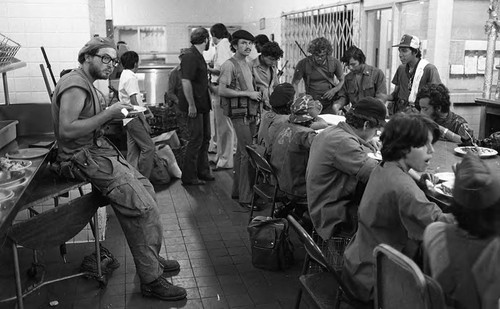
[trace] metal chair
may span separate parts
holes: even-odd
[[[255,202],[255,196],[256,194],[266,201],[268,203],[272,203],[270,217],[273,217],[276,203],[282,201],[286,200],[286,196],[283,191],[280,190],[276,175],[272,167],[266,159],[262,156],[253,148],[247,145],[246,150],[250,158],[250,161],[256,170],[254,183],[249,222],[253,219],[254,206]]]
[[[306,255],[301,275],[299,278],[302,287],[298,292],[295,307],[297,309],[299,308],[303,290],[305,290],[319,308],[324,308],[333,309],[339,308],[341,301],[355,308],[372,308],[371,304],[359,301],[349,290],[342,280],[339,273],[331,266],[319,247],[301,225],[290,215],[286,218],[291,223],[306,251]],[[315,273],[308,273],[312,261],[320,266],[323,271]]]
[[[425,275],[413,261],[402,253],[387,244],[380,244],[374,250],[373,254],[376,261],[376,283],[375,294],[376,308],[391,309],[401,308],[414,309],[442,309],[446,308],[443,292],[439,284],[430,277]]]

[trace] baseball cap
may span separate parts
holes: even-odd
[[[274,89],[269,99],[271,107],[275,107],[285,106],[288,104],[292,101],[295,93],[295,90],[293,86],[289,83],[284,83],[277,85]]]
[[[314,119],[309,113],[309,107],[314,106],[315,102],[312,97],[313,96],[307,95],[300,95],[294,102],[291,107],[291,114],[289,117],[290,122],[295,123],[303,123]]]
[[[455,182],[453,190],[453,197],[462,207],[470,209],[484,209],[493,206],[496,202],[500,200],[500,178],[497,171],[496,173],[490,170],[477,154],[467,153],[462,162],[457,165],[455,175]]]
[[[87,42],[79,52],[78,55],[79,56],[83,54],[87,53],[91,50],[95,49],[108,48],[112,48],[116,50],[116,46],[113,40],[109,38],[105,37],[94,37],[89,41]]]
[[[252,34],[245,30],[236,30],[232,35],[232,37],[234,40],[243,39],[251,41],[255,41],[255,37]]]
[[[397,45],[392,46],[395,47],[407,47],[417,49],[417,50],[421,48],[420,47],[421,43],[419,38],[418,37],[406,34],[404,34],[401,39],[400,43]]]
[[[360,100],[350,109],[354,114],[370,118],[373,118],[378,121],[380,125],[385,125],[386,121],[385,120],[387,112],[385,105],[379,100],[372,97],[365,97]]]

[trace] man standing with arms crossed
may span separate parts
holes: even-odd
[[[191,36],[191,47],[181,55],[181,78],[184,96],[180,97],[179,107],[182,112],[187,113],[188,118],[187,125],[189,136],[185,157],[182,170],[182,185],[203,185],[207,181],[211,181],[216,180],[212,174],[209,166],[208,155],[209,142],[211,137],[210,120],[209,114],[211,107],[210,96],[208,90],[208,73],[207,66],[202,54],[203,50],[208,50],[210,41],[208,31],[204,28],[199,27],[192,31]]]
[[[250,207],[251,203],[252,195],[251,181],[253,180],[253,173],[245,147],[252,144],[253,137],[256,132],[256,123],[261,97],[261,93],[254,90],[252,72],[246,59],[252,50],[254,39],[253,35],[244,30],[238,30],[232,34],[231,48],[235,53],[233,57],[228,60],[222,65],[219,81],[219,94],[221,97],[221,105],[224,110],[224,114],[231,119],[237,138],[237,149],[234,159],[234,173],[232,195],[233,198],[238,198],[240,204],[244,207]]]
[[[106,109],[100,103],[99,93],[93,85],[94,81],[101,79],[107,80],[118,62],[114,41],[107,38],[95,37],[82,48],[78,55],[79,68],[63,76],[56,85],[52,100],[52,111],[54,130],[58,145],[57,161],[53,164],[59,174],[68,178],[90,181],[109,201],[119,221],[130,248],[141,283],[142,295],[155,297],[165,300],[178,300],[186,297],[185,289],[172,285],[163,273],[179,270],[179,262],[172,260],[166,260],[159,255],[163,238],[159,212],[153,187],[149,181],[126,161],[120,153],[102,134],[102,125],[113,119],[124,119],[124,113],[120,110],[133,107],[129,104],[117,103]]]

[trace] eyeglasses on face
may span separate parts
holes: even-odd
[[[115,66],[115,67],[119,64],[119,60],[117,58],[113,58],[108,55],[97,55],[97,54],[93,56],[95,56],[101,58],[101,62],[105,64],[110,64],[112,61],[113,66]]]

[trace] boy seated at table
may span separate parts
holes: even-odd
[[[381,136],[382,146],[381,152],[383,161],[373,169],[367,184],[358,209],[358,230],[346,249],[344,255],[344,267],[342,276],[350,289],[360,300],[367,302],[373,301],[375,280],[374,273],[374,266],[375,262],[372,252],[378,244],[384,243],[389,245],[418,262],[420,261],[420,244],[422,240],[425,227],[435,221],[453,222],[453,215],[444,214],[438,206],[428,200],[426,196],[409,173],[410,169],[420,172],[425,172],[434,151],[433,144],[439,139],[439,130],[437,124],[424,115],[399,113],[395,115],[385,126]]]
[[[447,304],[454,308],[497,308],[500,297],[500,184],[499,170],[490,170],[481,159],[476,155],[469,153],[457,167],[453,192],[453,199],[451,210],[457,220],[457,224],[449,224],[438,222],[430,224],[426,229],[424,235],[424,247],[426,266],[430,271],[431,276],[439,282],[444,292]]]

